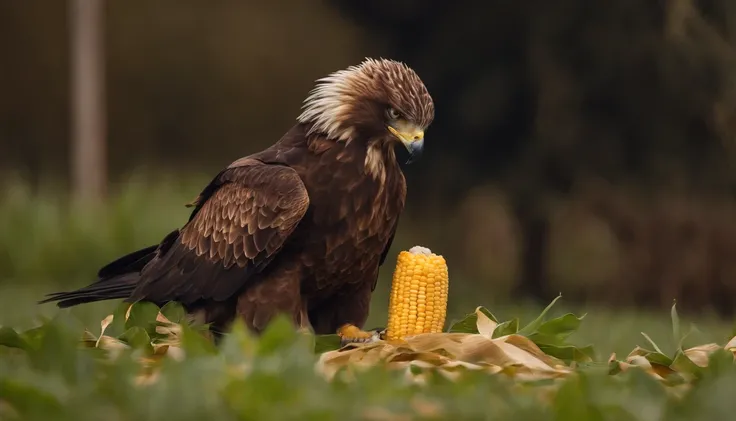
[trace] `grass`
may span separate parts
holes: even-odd
[[[182,180],[167,176],[149,177],[139,176],[126,179],[113,186],[109,202],[101,206],[79,206],[69,202],[62,187],[49,184],[34,192],[29,185],[21,181],[6,182],[0,196],[0,284],[22,283],[26,284],[56,282],[62,284],[72,284],[81,279],[89,279],[103,263],[121,254],[158,242],[169,232],[184,222],[191,211],[183,205],[192,200],[208,180],[205,176]]]
[[[453,381],[438,376],[422,387],[408,382],[405,374],[376,363],[374,368],[357,374],[355,380],[327,380],[314,369],[320,355],[314,354],[311,342],[278,322],[259,340],[237,329],[218,350],[191,336],[182,345],[188,357],[183,363],[164,358],[158,382],[143,387],[134,383],[142,368],[137,362],[143,351],[136,349],[111,362],[95,349],[79,349],[79,338],[85,329],[98,335],[102,318],[116,310],[117,302],[95,303],[61,311],[51,304],[40,306],[35,302],[48,292],[85,285],[100,266],[120,254],[157,241],[187,218],[189,210],[182,206],[195,196],[208,177],[183,180],[158,176],[154,182],[134,177],[117,184],[107,205],[94,208],[74,207],[58,189],[47,188],[37,193],[21,182],[9,182],[0,195],[0,326],[23,332],[29,329],[30,349],[22,350],[0,346],[0,419],[110,420],[187,419],[325,419],[414,419],[651,420],[727,419],[735,412],[736,372],[719,353],[707,368],[699,371],[694,387],[682,397],[673,397],[664,386],[642,370],[633,369],[613,376],[605,370],[584,370],[549,387],[526,387],[506,376],[469,372]],[[622,361],[634,347],[653,347],[641,332],[645,332],[669,357],[676,354],[681,336],[690,330],[685,347],[708,343],[724,344],[734,335],[733,324],[706,314],[682,316],[675,334],[670,313],[636,309],[608,308],[568,303],[563,299],[547,314],[550,319],[568,312],[587,315],[565,341],[572,346],[594,345],[593,359],[603,368],[612,352]],[[500,321],[519,318],[521,326],[533,320],[542,309],[494,294],[492,283],[482,285],[451,275],[448,322],[459,319],[480,305],[486,305]],[[388,260],[373,298],[368,327],[385,326],[389,283],[396,252]],[[400,238],[395,250],[414,245]]]

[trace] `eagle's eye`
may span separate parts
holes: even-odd
[[[389,107],[391,108],[388,108],[387,113],[388,118],[392,120],[396,120],[400,118],[401,117],[401,113],[394,108],[393,107]]]

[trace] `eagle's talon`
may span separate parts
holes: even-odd
[[[341,339],[341,346],[358,343],[359,344],[371,343],[384,339],[384,335],[385,329],[375,329],[368,331],[364,331],[352,324],[347,324],[338,329],[337,333]]]

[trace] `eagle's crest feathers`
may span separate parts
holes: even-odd
[[[434,104],[425,86],[417,74],[405,64],[394,60],[368,58],[360,64],[340,70],[320,79],[304,101],[303,110],[297,119],[301,123],[311,124],[308,134],[319,133],[333,140],[349,142],[362,134],[369,138],[386,132],[383,123],[385,108],[392,107],[401,112],[404,117],[422,127],[428,127],[434,117]]]

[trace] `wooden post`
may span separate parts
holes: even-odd
[[[72,138],[71,159],[72,187],[74,198],[86,201],[101,201],[105,196],[107,184],[106,141],[106,119],[104,69],[104,35],[103,30],[104,8],[104,0],[68,0],[69,10],[71,82]]]

